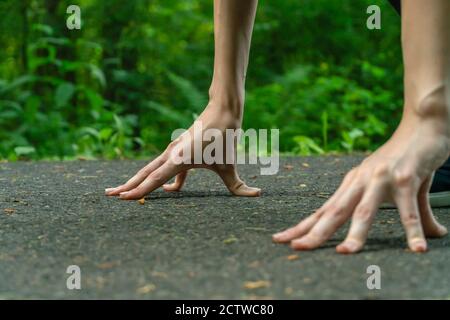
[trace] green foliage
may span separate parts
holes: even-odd
[[[83,22],[82,30],[68,30],[65,25],[67,15],[65,11],[71,1],[5,0],[0,3],[1,22],[0,81],[0,158],[11,160],[53,158],[64,159],[79,156],[90,157],[119,158],[155,154],[166,146],[174,129],[189,126],[206,105],[213,64],[213,36],[212,1],[200,0],[172,1],[158,0],[122,1],[79,0]],[[386,0],[332,0],[280,1],[260,1],[254,30],[247,84],[244,128],[280,128],[280,151],[302,154],[319,154],[329,152],[349,152],[374,149],[382,143],[394,129],[401,112],[401,60],[399,39],[400,21]],[[366,9],[369,4],[378,4],[382,9],[382,30],[370,31],[365,27]]]

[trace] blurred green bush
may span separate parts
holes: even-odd
[[[189,126],[207,103],[207,93],[212,74],[213,52],[212,0],[163,1],[159,0],[122,1],[78,0],[82,13],[82,30],[67,30],[66,25],[66,9],[71,1],[3,0],[0,4],[0,45],[0,158],[11,160],[24,159],[69,159],[77,156],[115,158],[143,156],[155,154],[166,146],[174,129]],[[247,84],[244,128],[280,128],[280,151],[301,154],[372,150],[385,141],[395,127],[401,113],[402,97],[402,72],[400,42],[400,19],[385,0],[278,0],[274,1],[260,1],[254,30]],[[378,4],[382,9],[382,30],[366,29],[366,9],[369,4]]]

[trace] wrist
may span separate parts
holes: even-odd
[[[431,123],[435,128],[437,133],[443,134],[450,137],[450,103],[447,86],[441,86],[430,92],[419,99],[407,98],[405,102],[405,107],[402,122],[414,124],[427,123]]]
[[[243,86],[234,84],[219,84],[213,81],[209,90],[209,103],[215,108],[219,109],[221,113],[229,115],[239,121],[242,119],[243,113],[245,95],[245,91]]]

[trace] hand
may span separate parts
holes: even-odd
[[[204,168],[209,169],[217,173],[221,178],[231,193],[235,195],[252,197],[260,195],[260,189],[247,186],[239,177],[236,168],[236,164],[226,164],[224,159],[222,164],[215,163],[207,165],[202,157],[202,163],[198,164],[191,164],[181,163],[175,159],[181,150],[187,150],[194,151],[195,139],[200,139],[203,134],[194,136],[194,126],[171,143],[169,145],[163,153],[143,168],[133,177],[124,184],[114,188],[109,188],[105,190],[106,195],[111,196],[120,196],[121,199],[129,200],[134,199],[140,199],[149,193],[162,186],[165,191],[179,191],[182,187],[186,179],[188,170],[192,168]],[[202,126],[203,131],[213,128],[221,131],[223,137],[225,137],[225,129],[236,129],[240,127],[241,120],[221,105],[216,103],[210,102],[204,111],[197,119]],[[168,181],[176,175],[174,183],[170,184],[164,184]],[[202,151],[209,143],[201,141]],[[226,151],[225,149],[222,156],[226,157]],[[190,155],[190,159],[194,159],[193,155]]]
[[[335,248],[338,253],[355,253],[362,249],[366,241],[370,227],[379,206],[384,201],[394,202],[398,207],[401,221],[406,232],[409,248],[416,252],[422,252],[427,250],[427,245],[425,237],[441,237],[448,233],[446,228],[438,223],[434,217],[428,201],[428,194],[434,171],[443,164],[449,155],[449,138],[443,134],[433,119],[422,121],[411,119],[403,122],[389,141],[347,174],[339,188],[329,200],[318,210],[295,226],[273,236],[274,241],[280,243],[290,243],[293,249],[302,250],[308,250],[317,248],[325,242],[348,220],[352,218],[350,229],[345,240]]]

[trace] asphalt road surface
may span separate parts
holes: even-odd
[[[429,241],[430,252],[421,255],[408,252],[402,227],[396,210],[379,211],[365,250],[359,254],[346,256],[335,253],[334,247],[345,235],[348,225],[321,249],[311,252],[294,252],[287,246],[272,244],[270,234],[295,223],[321,205],[339,184],[345,172],[360,161],[361,157],[313,157],[309,158],[283,158],[279,173],[274,176],[260,176],[258,166],[240,166],[241,175],[248,183],[264,189],[261,198],[231,197],[216,175],[204,170],[196,170],[189,175],[184,190],[178,193],[169,193],[159,190],[147,197],[144,204],[104,196],[104,189],[122,183],[143,165],[142,161],[100,161],[0,163],[0,299],[28,298],[79,299],[254,299],[347,299],[436,298],[450,299],[450,262],[449,237]],[[75,264],[81,269],[81,290],[69,290],[66,285],[68,277],[67,267]],[[381,289],[369,290],[367,286],[367,267],[377,265],[381,271]],[[441,223],[450,228],[450,209],[440,209],[434,211]]]

